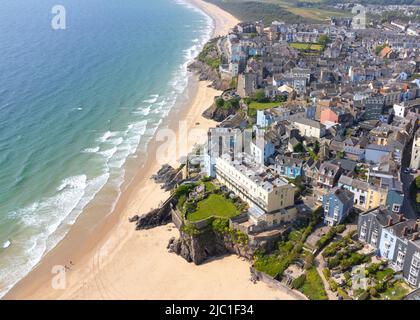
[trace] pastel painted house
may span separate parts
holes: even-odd
[[[403,214],[397,214],[382,207],[380,207],[361,214],[358,220],[358,234],[359,240],[376,249],[376,255],[389,261],[391,267],[396,271],[401,271],[403,277],[412,287],[416,288],[420,287],[420,245],[419,232],[420,220],[405,219]]]
[[[299,159],[282,155],[278,155],[273,162],[273,164],[269,166],[271,168],[281,176],[293,179],[297,177],[302,175],[303,161]]]
[[[263,128],[270,126],[273,122],[274,124],[275,119],[273,115],[265,110],[258,110],[257,113],[256,125],[262,128]]]
[[[387,178],[385,177],[381,179],[381,187],[387,190],[386,207],[387,209],[393,211],[391,212],[399,213],[401,209],[404,199],[404,194],[402,184],[399,180],[393,177],[391,178]]]
[[[336,123],[334,124],[343,123],[351,123],[353,118],[351,114],[345,110],[340,108],[334,107],[326,107],[328,108],[324,108],[321,112],[320,118],[320,122],[325,125],[331,123]]]
[[[338,185],[339,187],[350,191],[354,194],[354,206],[362,210],[368,209],[368,199],[369,183],[367,182],[352,178],[348,176],[343,175],[339,178]]]
[[[332,189],[330,193],[325,194],[323,197],[324,219],[325,223],[330,226],[334,226],[340,224],[349,214],[352,208],[353,208],[354,196],[352,192],[348,190],[339,188]]]

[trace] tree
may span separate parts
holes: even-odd
[[[225,103],[223,98],[219,97],[217,97],[215,103],[217,108],[221,108],[224,106],[224,102]]]
[[[420,176],[417,176],[415,180],[416,185],[417,189],[420,189]]]
[[[302,153],[304,151],[304,147],[303,147],[302,143],[298,143],[293,149],[294,152],[298,153]]]
[[[336,281],[332,279],[331,279],[328,281],[331,291],[336,292],[338,288],[338,285]]]
[[[302,275],[298,277],[292,281],[292,287],[293,289],[297,289],[301,288],[304,284],[306,280],[306,276],[307,275],[303,274]]]
[[[327,44],[329,40],[328,36],[323,34],[324,35],[320,35],[319,38],[318,43],[322,45],[326,45]]]
[[[343,159],[345,155],[345,152],[343,151],[337,151],[336,156],[337,159]]]
[[[376,297],[378,295],[377,290],[373,287],[369,289],[369,292],[371,296]]]
[[[314,256],[312,254],[308,254],[305,259],[305,264],[304,268],[307,270],[309,270],[313,265],[314,260]]]
[[[256,91],[254,95],[254,99],[258,102],[262,103],[267,102],[267,97],[266,99],[265,93],[263,89],[260,89]]]
[[[312,150],[316,153],[314,154],[318,154],[318,153],[320,149],[320,144],[318,140],[316,140],[314,144],[314,149]]]

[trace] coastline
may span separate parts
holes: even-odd
[[[167,252],[166,247],[169,238],[176,235],[178,231],[171,224],[146,231],[134,231],[134,224],[128,223],[128,217],[137,214],[142,214],[159,205],[169,195],[149,178],[161,167],[154,159],[159,144],[154,137],[149,143],[148,148],[149,154],[144,164],[137,172],[134,178],[120,197],[112,214],[98,221],[98,216],[90,216],[82,214],[62,241],[46,255],[34,269],[5,295],[4,299],[292,299],[287,295],[262,283],[252,284],[249,280],[249,264],[234,256],[230,256],[197,266],[188,263],[178,256]],[[220,92],[208,87],[208,83],[191,78],[188,91],[192,91],[193,98],[183,108],[172,110],[168,117],[168,127],[174,130],[179,136],[178,121],[185,121],[187,130],[200,129],[201,134],[195,136],[188,143],[188,150],[196,143],[205,142],[207,128],[215,126],[214,122],[201,117],[202,112],[212,103],[213,97]],[[238,22],[233,16],[214,5],[198,0],[187,0],[212,18],[215,27],[213,37],[223,35]],[[50,284],[54,276],[51,271],[55,265],[67,266],[66,277],[66,289],[53,289]],[[171,159],[179,158],[174,155]]]

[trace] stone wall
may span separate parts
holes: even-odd
[[[173,208],[172,207],[171,212],[172,221],[179,230],[181,230],[181,229],[184,225],[183,218],[182,220],[181,212],[175,208]]]
[[[251,274],[252,278],[265,283],[272,287],[273,287],[280,290],[285,293],[291,296],[291,301],[292,299],[299,300],[309,300],[307,297],[300,292],[296,290],[294,290],[288,287],[272,277],[264,273],[257,270],[253,267],[250,267]]]

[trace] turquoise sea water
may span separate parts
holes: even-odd
[[[180,0],[60,0],[60,4],[66,8],[67,30],[52,30],[51,25],[51,8],[57,4],[57,0],[3,0],[0,5],[0,296],[31,269],[65,234],[86,205],[105,187],[119,194],[124,175],[124,164],[128,158],[133,157],[139,145],[144,147],[179,96],[184,93],[188,80],[186,66],[209,38],[212,28],[212,21],[200,11]]]

